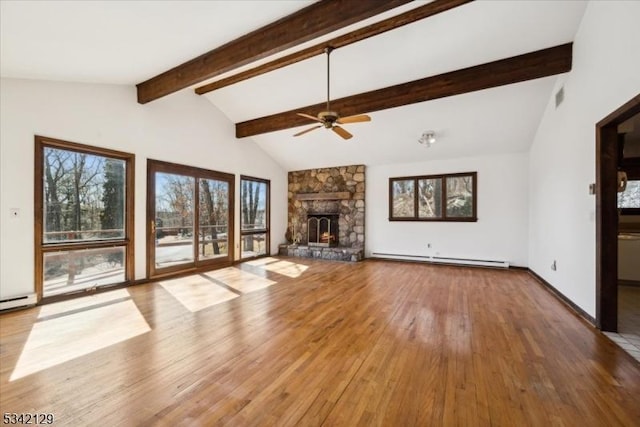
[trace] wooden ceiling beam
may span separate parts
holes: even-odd
[[[521,55],[388,87],[331,101],[332,110],[340,113],[343,117],[377,111],[450,96],[531,80],[567,72],[571,70],[572,60],[572,42],[557,46]],[[327,106],[324,102],[243,122],[236,124],[236,137],[241,138],[295,127],[311,123],[310,121],[295,114],[300,112],[315,116]]]
[[[328,45],[336,49],[403,26],[426,18],[473,1],[474,0],[434,0],[434,1],[406,12],[324,42],[269,62],[259,66],[211,83],[202,86],[195,89],[195,93],[201,95],[275,70],[324,53],[324,50]]]
[[[144,104],[187,87],[300,44],[407,3],[413,0],[322,0],[206,53],[137,85],[138,102]]]

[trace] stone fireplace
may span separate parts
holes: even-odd
[[[365,234],[364,229],[365,207],[365,165],[353,165],[338,167],[289,172],[288,179],[288,229],[287,236],[288,244],[281,247],[280,253],[284,255],[355,261],[362,260],[364,253]]]

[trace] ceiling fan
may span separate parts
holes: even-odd
[[[333,131],[344,139],[350,139],[353,135],[338,125],[352,123],[372,121],[368,115],[357,115],[345,117],[340,117],[338,113],[330,110],[330,54],[334,47],[326,47],[324,51],[327,55],[327,96],[326,111],[322,111],[318,113],[317,117],[303,113],[297,113],[297,115],[322,123],[309,128],[295,134],[294,137],[299,136],[316,129],[323,127],[333,130]]]

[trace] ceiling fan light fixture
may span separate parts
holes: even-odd
[[[421,145],[422,145],[426,147],[431,147],[436,141],[435,131],[424,131],[418,141]]]

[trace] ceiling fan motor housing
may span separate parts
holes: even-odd
[[[326,128],[328,128],[332,127],[335,122],[339,119],[339,116],[337,112],[329,111],[323,111],[318,114],[318,119],[320,119],[323,123]]]

